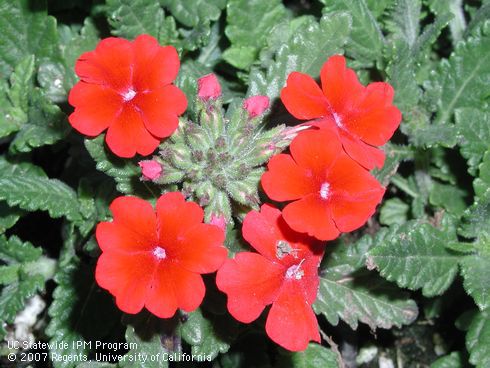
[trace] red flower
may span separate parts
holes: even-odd
[[[69,103],[76,108],[69,118],[70,124],[81,133],[90,136],[97,136],[107,129],[106,141],[110,149],[119,157],[132,157],[137,153],[147,156],[154,151],[162,138],[170,136],[178,126],[178,116],[184,112],[187,106],[187,101],[183,92],[172,84],[177,75],[180,63],[175,48],[171,46],[161,47],[155,39],[148,35],[140,35],[132,42],[119,38],[107,38],[99,42],[95,50],[82,54],[75,64],[75,71],[81,80],[70,90]]]
[[[96,279],[98,284],[115,296],[118,307],[126,313],[137,313],[144,307],[160,318],[172,317],[178,308],[189,312],[195,310],[201,303],[205,293],[205,287],[200,274],[214,272],[221,266],[228,252],[222,245],[224,241],[224,231],[215,226],[203,223],[203,211],[195,202],[186,202],[179,192],[163,194],[156,202],[156,212],[150,203],[135,197],[120,197],[115,199],[110,206],[114,218],[112,222],[99,223],[96,230],[96,238],[103,253],[98,260],[96,270]]]
[[[340,232],[349,232],[361,227],[374,212],[376,206],[381,200],[385,190],[369,172],[354,161],[344,153],[336,132],[330,129],[322,129],[302,132],[292,141],[290,147],[291,155],[281,154],[272,157],[268,164],[268,171],[263,174],[261,181],[264,190],[271,199],[278,201],[294,201],[286,206],[283,211],[283,216],[290,227],[299,232],[305,232],[321,240],[330,240],[336,238]]]
[[[344,149],[348,155],[369,170],[375,167],[381,168],[384,163],[385,156],[383,151],[375,147],[383,145],[389,140],[401,122],[401,114],[397,107],[392,104],[394,93],[393,88],[388,83],[380,82],[371,83],[366,88],[359,82],[354,71],[346,67],[345,57],[336,55],[329,58],[321,70],[321,78],[322,90],[311,77],[305,74],[294,72],[288,76],[287,85],[281,92],[281,99],[288,111],[298,119],[320,119],[314,124],[320,127],[330,127],[335,129],[338,133]]]
[[[248,112],[250,118],[254,118],[263,114],[265,110],[269,109],[270,101],[267,96],[258,95],[254,96],[248,98],[244,100],[243,104],[243,108]]]
[[[294,231],[284,222],[280,211],[265,203],[261,208],[261,212],[251,211],[245,217],[242,230],[244,238],[260,253],[245,252],[237,253],[234,259],[228,259],[218,271],[216,281],[218,288],[228,295],[228,309],[231,315],[241,322],[249,323],[258,318],[267,305],[272,304],[266,323],[266,332],[273,341],[287,349],[294,351],[305,350],[310,340],[320,341],[317,322],[311,307],[316,298],[319,284],[318,269],[324,247],[314,239]]]
[[[140,166],[142,173],[142,179],[144,180],[151,181],[159,179],[161,176],[163,171],[163,167],[162,166],[158,161],[154,160],[143,160],[138,163],[139,167]]]
[[[204,100],[215,99],[219,98],[222,93],[221,86],[215,74],[210,73],[198,79],[198,97]]]

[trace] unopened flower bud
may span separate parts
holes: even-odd
[[[203,100],[216,99],[221,96],[221,87],[216,75],[212,74],[208,74],[198,79],[198,97]]]
[[[269,108],[270,101],[268,97],[259,95],[257,96],[253,96],[246,99],[243,103],[243,107],[248,113],[250,118],[254,118],[263,114],[264,111]]]
[[[221,229],[225,231],[226,231],[226,220],[224,216],[223,215],[219,215],[211,214],[210,220],[209,223],[213,225],[217,226]]]
[[[161,176],[163,169],[162,165],[158,162],[154,160],[144,160],[139,162],[139,165],[142,171],[142,178],[143,180],[152,181],[156,180]]]

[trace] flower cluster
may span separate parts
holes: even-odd
[[[295,127],[279,126],[267,131],[260,125],[270,102],[267,96],[252,96],[226,115],[222,109],[221,86],[213,73],[198,79],[198,96],[195,102],[199,123],[180,118],[187,106],[186,96],[173,84],[179,68],[179,59],[173,46],[160,47],[154,38],[143,34],[133,41],[111,38],[101,41],[95,50],[82,55],[74,68],[81,79],[70,92],[69,101],[75,108],[69,120],[74,128],[89,136],[95,136],[107,129],[106,140],[108,146],[117,156],[151,155],[164,137],[170,137],[153,158],[140,161],[142,179],[161,186],[164,194],[157,199],[155,208],[148,202],[135,197],[119,197],[110,205],[113,221],[98,223],[96,237],[102,252],[96,266],[96,279],[99,285],[113,294],[120,309],[128,313],[136,313],[145,308],[160,318],[172,317],[179,308],[189,312],[199,307],[205,295],[205,287],[200,274],[216,272],[216,284],[227,296],[228,311],[239,321],[249,323],[257,319],[270,304],[265,329],[270,338],[284,348],[294,351],[305,350],[310,340],[321,341],[313,306],[319,286],[318,268],[324,253],[325,242],[363,226],[374,213],[386,190],[368,170],[384,165],[384,152],[379,148],[389,140],[401,121],[401,114],[393,104],[393,89],[388,83],[378,82],[363,86],[341,55],[331,56],[321,68],[321,89],[311,76],[296,72],[290,73],[280,98],[292,116],[308,121]],[[239,252],[229,260],[224,244],[226,226],[233,223],[233,216],[243,218],[242,235],[256,252]],[[269,204],[259,205],[259,184],[268,197],[277,202],[287,202],[281,210]],[[176,184],[183,192],[175,192]],[[281,152],[289,146],[289,153]]]

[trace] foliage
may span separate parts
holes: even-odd
[[[458,367],[490,365],[490,111],[490,2],[483,0],[357,0],[266,1],[252,0],[152,0],[60,1],[0,0],[0,340],[0,366],[11,352],[5,342],[20,338],[18,317],[29,308],[31,298],[38,295],[47,305],[22,337],[52,343],[47,353],[66,358],[52,361],[55,367],[151,367],[174,366],[166,361],[138,363],[129,357],[184,353],[209,356],[213,363],[179,362],[176,366],[248,367],[336,367],[349,360],[348,348],[359,351],[376,345],[379,357],[401,358],[404,366]],[[373,174],[387,188],[384,201],[368,225],[327,244],[320,271],[320,286],[314,307],[323,336],[322,343],[311,343],[304,352],[286,352],[264,338],[264,317],[251,324],[239,323],[226,313],[226,298],[211,286],[214,276],[206,277],[207,295],[198,310],[165,321],[142,314],[123,320],[110,295],[98,287],[93,275],[99,251],[94,234],[97,222],[109,219],[108,206],[117,195],[131,195],[153,200],[161,194],[158,186],[140,179],[139,157],[125,160],[115,156],[104,145],[104,136],[83,138],[69,127],[68,92],[78,80],[73,67],[81,53],[94,49],[101,38],[114,36],[132,39],[143,33],[154,35],[162,45],[174,45],[182,62],[176,83],[187,95],[189,106],[178,133],[163,143],[155,156],[169,163],[165,190],[180,190],[185,175],[204,174],[205,165],[194,157],[204,138],[209,139],[209,151],[216,151],[219,136],[206,137],[204,106],[196,104],[197,78],[212,72],[217,75],[224,91],[219,102],[219,134],[238,135],[246,128],[235,126],[242,98],[260,94],[271,97],[271,107],[239,145],[229,142],[236,155],[216,164],[209,177],[202,177],[202,184],[214,180],[211,188],[187,188],[190,195],[204,203],[206,189],[218,193],[206,213],[208,221],[213,208],[230,218],[226,245],[232,253],[247,248],[239,227],[245,213],[262,199],[259,177],[270,155],[250,149],[296,121],[287,113],[279,98],[289,72],[300,71],[318,78],[322,65],[330,55],[343,54],[364,85],[374,81],[387,81],[395,88],[395,102],[404,118],[391,143],[385,145],[386,164]],[[415,344],[410,328],[426,324],[431,338],[444,340],[436,355],[429,349],[423,354],[400,353],[407,338]],[[80,356],[93,360],[100,351],[94,341],[136,343],[132,346],[107,352],[115,361],[74,361],[66,357]],[[194,155],[192,160],[185,160],[177,154]],[[387,338],[396,349],[379,342]],[[227,185],[218,183],[224,172]],[[244,166],[248,175],[237,175]],[[361,346],[352,345],[352,335]]]

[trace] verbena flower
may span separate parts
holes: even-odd
[[[288,76],[287,85],[281,92],[281,99],[288,111],[297,118],[306,120],[319,119],[312,125],[334,128],[338,133],[343,147],[349,156],[368,169],[379,168],[383,166],[385,157],[384,152],[376,147],[383,145],[389,140],[401,122],[401,114],[397,107],[393,105],[394,90],[388,83],[380,82],[371,83],[366,88],[360,83],[354,71],[346,67],[346,62],[344,56],[336,55],[329,58],[321,70],[321,90],[313,78],[303,73],[293,72]]]
[[[292,142],[290,146],[290,154],[280,154],[272,157],[268,164],[268,171],[263,174],[261,181],[263,189],[270,198],[277,201],[292,201],[283,210],[283,216],[290,227],[299,232],[303,232],[322,240],[331,240],[337,237],[340,232],[350,232],[362,226],[375,211],[376,205],[380,203],[385,190],[369,172],[348,156],[344,152],[336,132],[331,129],[323,129],[301,132]]]
[[[201,303],[205,293],[205,287],[200,274],[214,272],[221,266],[227,256],[227,250],[223,247],[224,231],[215,225],[203,224],[203,211],[195,202],[186,202],[181,193],[173,192],[162,195],[157,201],[155,210],[149,202],[135,197],[120,197],[115,199],[110,206],[113,216],[113,222],[99,222],[96,231],[96,237],[102,252],[96,267],[96,279],[98,284],[115,296],[117,306],[126,313],[137,313],[144,307],[157,316],[163,318],[172,317],[178,308],[189,312],[195,310]]]
[[[162,138],[170,136],[178,126],[178,116],[184,112],[187,106],[187,101],[183,92],[172,84],[177,75],[180,64],[177,52],[173,46],[161,47],[155,38],[148,35],[140,35],[132,42],[119,38],[107,38],[99,42],[95,50],[82,54],[75,64],[75,71],[81,80],[70,90],[69,103],[76,109],[69,117],[70,124],[81,133],[90,136],[97,136],[107,129],[106,140],[109,148],[120,157],[132,157],[136,154],[149,155],[155,150]]]
[[[237,253],[234,259],[228,259],[218,271],[216,280],[218,288],[228,295],[227,307],[231,315],[241,322],[249,323],[258,318],[267,305],[272,304],[266,323],[266,332],[273,341],[287,349],[295,351],[305,350],[310,340],[320,341],[317,321],[311,306],[316,299],[319,283],[318,268],[323,252],[323,246],[315,239],[293,231],[284,221],[279,210],[265,203],[260,212],[254,211],[249,212],[244,219],[242,231],[244,237],[259,253],[245,252]]]

